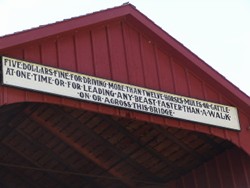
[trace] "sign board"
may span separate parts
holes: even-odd
[[[131,85],[109,80],[90,76],[69,71],[24,61],[6,57],[1,57],[2,75],[2,84],[4,85],[22,88],[57,95],[68,97],[81,100],[119,107],[157,115],[180,119],[216,126],[237,130],[240,130],[240,128],[237,109],[234,107],[191,98],[154,90]]]

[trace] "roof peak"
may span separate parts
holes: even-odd
[[[196,67],[201,70],[208,75],[218,82],[226,88],[233,93],[234,97],[238,98],[245,103],[249,105],[250,101],[249,96],[248,96],[238,88],[232,84],[227,80],[188,49],[170,35],[163,30],[147,17],[135,8],[136,7],[128,2],[118,6],[95,12],[90,13],[80,16],[75,17],[50,24],[27,30],[16,33],[2,37],[0,37],[0,52],[18,45],[21,45],[33,41],[38,40],[52,36],[55,36],[65,32],[72,31],[82,28],[120,18],[126,18],[126,21],[134,24],[137,27],[143,28],[139,30],[146,33],[148,33],[156,37],[173,48],[176,51],[186,58]]]
[[[126,2],[121,5],[116,6],[104,9],[99,10],[92,12],[88,12],[85,14],[77,16],[75,16],[56,21],[46,24],[44,24],[36,26],[22,30],[14,32],[15,33],[11,33],[1,36],[0,37],[0,41],[2,38],[9,37],[14,35],[18,35],[18,34],[27,32],[42,28],[56,24],[59,24],[64,22],[71,21],[75,19],[84,18],[82,17],[90,16],[94,14],[102,13],[103,12],[108,11],[119,8],[128,7],[136,9],[136,6],[135,6],[129,2]],[[0,48],[1,50],[1,45]]]

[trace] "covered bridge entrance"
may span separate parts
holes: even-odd
[[[243,93],[181,44],[161,29],[131,5],[125,5],[6,36],[0,38],[1,71],[0,102],[0,187],[156,187],[179,188],[245,188],[250,187],[250,135],[249,131],[250,121],[250,98]]]

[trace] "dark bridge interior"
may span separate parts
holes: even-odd
[[[233,146],[228,142],[216,137],[186,130],[162,126],[134,120],[111,116],[65,107],[47,104],[37,103],[22,103],[4,106],[0,107],[0,187],[68,187],[72,188],[85,187],[162,187],[168,182],[172,180],[177,179],[223,152]]]

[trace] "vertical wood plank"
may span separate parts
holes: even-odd
[[[48,66],[57,67],[58,65],[58,60],[57,47],[56,38],[51,39],[44,41],[41,44],[41,63]],[[51,95],[44,95],[44,100],[45,102],[54,103],[59,103],[59,105],[61,101],[60,97],[58,97]]]
[[[243,165],[247,165],[242,163],[241,159],[240,161],[241,155],[246,155],[243,152],[238,149],[239,150],[229,150],[227,153],[227,157],[229,161],[229,164],[231,169],[232,177],[233,177],[232,179],[234,183],[235,188],[239,188],[238,187],[242,188],[246,188],[247,186],[246,177],[245,179],[244,173],[241,172],[245,171],[243,169]]]
[[[58,64],[59,68],[66,69],[66,70],[75,71],[76,69],[75,49],[74,44],[74,36],[72,35],[64,35],[66,36],[62,36],[57,40],[58,54]]]
[[[200,187],[204,188],[208,188],[208,183],[206,177],[206,172],[205,165],[203,165],[199,167],[195,170],[194,171],[194,178],[197,185],[197,188],[201,188]]]
[[[108,45],[109,47],[110,61],[112,68],[112,79],[116,81],[127,83],[128,81],[128,72],[126,62],[125,50],[125,46],[123,42],[123,35],[120,21],[116,23],[111,24],[107,27]]]
[[[246,187],[250,187],[250,168],[249,155],[245,154],[247,153],[242,153],[241,157],[240,155],[240,160],[242,164],[243,169],[241,173],[239,173],[243,175],[241,176],[244,176],[246,181]]]
[[[155,57],[154,46],[154,42],[153,44],[151,40],[152,39],[141,36],[141,52],[142,60],[143,64],[142,69],[144,75],[145,83],[145,87],[157,90],[159,90],[159,82],[157,74],[156,60]]]
[[[174,77],[174,81],[176,92],[176,94],[181,95],[187,96],[188,94],[188,89],[189,91],[188,87],[186,75],[185,68],[181,65],[180,64],[176,59],[173,59],[173,64],[172,62],[173,68]]]
[[[192,175],[192,172],[189,173],[182,178],[183,182],[183,187],[186,188],[192,188],[190,187],[194,188],[196,187],[195,184],[194,179]]]
[[[41,45],[41,60],[44,65],[52,66],[53,67],[57,67],[58,58],[57,57],[57,52],[56,39],[52,39],[44,41]]]
[[[75,44],[76,56],[78,64],[78,72],[89,75],[94,75],[94,66],[92,48],[91,39],[91,35],[89,30],[83,30],[85,31],[80,31],[76,33],[75,40],[76,38]]]
[[[208,180],[210,187],[208,188],[221,187],[221,185],[219,175],[217,169],[217,165],[215,160],[213,160],[209,161],[209,162],[205,164],[208,176]]]
[[[101,28],[96,28],[92,30],[92,37],[93,44],[94,65],[96,77],[97,76],[102,78],[111,79],[111,69],[109,55],[108,47],[107,42],[106,31],[105,27],[99,27]]]
[[[30,45],[25,47],[24,50],[24,59],[28,61],[38,63],[38,65],[41,61],[41,53],[40,44],[33,44],[35,45]],[[41,93],[37,92],[26,91],[26,100],[35,101],[40,101],[43,97],[43,95]]]
[[[139,44],[140,44],[139,34],[131,28],[126,24],[124,24],[124,32],[125,44],[127,48],[127,58],[129,79],[129,83],[135,85],[139,86],[143,86],[144,80],[143,76],[142,75],[142,61],[140,53],[140,48]]]
[[[158,73],[160,81],[160,86],[161,90],[170,93],[175,93],[174,88],[173,72],[172,68],[169,55],[165,54],[163,51],[158,48],[157,47],[157,51],[156,51],[158,59],[158,64],[157,62],[158,68]]]
[[[74,35],[73,33],[69,34],[66,34],[62,36],[58,37],[57,42],[57,50],[58,64],[59,68],[75,72],[77,67],[76,54],[75,50]],[[64,105],[69,105],[78,106],[78,101],[63,97],[61,97],[61,103]]]
[[[222,182],[223,187],[228,188],[235,188],[233,182],[232,177],[233,179],[232,175],[231,168],[230,170],[227,154],[226,156],[224,152],[224,156],[223,154],[218,156],[217,158],[216,156],[216,163],[218,167],[218,172],[220,176],[218,177],[220,177],[220,181]]]
[[[204,96],[202,84],[202,80],[201,80],[195,75],[189,71],[188,72],[188,78],[189,82],[188,82],[190,90],[190,96],[192,96],[192,98],[203,99],[204,101],[205,96]]]

